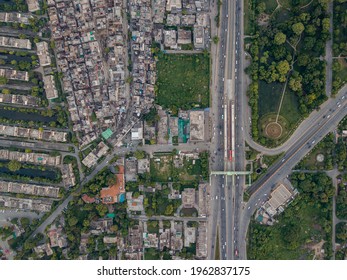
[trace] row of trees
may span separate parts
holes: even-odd
[[[0,10],[6,12],[11,12],[15,11],[20,12],[28,12],[28,7],[25,0],[15,0],[13,1],[5,1],[0,3]]]
[[[345,39],[346,39],[347,33],[346,28],[342,28],[340,27],[345,27],[347,24],[347,2],[343,0],[336,0],[338,1],[334,1],[334,14],[333,19],[334,27],[333,34],[334,38],[333,45],[334,56],[347,56],[347,43]]]
[[[29,18],[29,23],[27,24],[16,22],[8,22],[10,23],[2,22],[1,21],[0,26],[9,26],[13,28],[13,29],[22,30],[31,30],[35,32],[39,32],[41,30],[46,26],[47,22],[47,18],[43,17],[39,18],[35,16],[31,18]]]
[[[336,214],[338,218],[343,219],[347,219],[347,190],[346,185],[345,187],[343,183],[340,183],[338,186],[338,194],[336,197]],[[345,177],[343,181],[345,182],[347,181],[346,178]]]
[[[60,106],[56,106],[55,109],[40,110],[32,108],[27,108],[15,107],[5,106],[0,108],[2,110],[12,111],[17,112],[28,114],[28,120],[20,119],[22,120],[15,119],[10,116],[3,115],[0,119],[2,123],[22,125],[23,126],[27,126],[31,128],[36,127],[41,127],[48,124],[52,127],[65,128],[68,126],[67,117],[65,112]],[[31,114],[36,117],[35,120],[29,120],[32,118],[30,115]],[[42,119],[39,117],[42,116]]]

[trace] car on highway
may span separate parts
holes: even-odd
[[[238,257],[238,251],[239,250],[235,249],[235,253],[234,251],[236,257]]]

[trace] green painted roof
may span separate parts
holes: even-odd
[[[112,136],[113,133],[111,129],[108,128],[108,129],[103,132],[102,133],[102,137],[107,140],[108,139]]]

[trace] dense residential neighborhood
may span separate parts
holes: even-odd
[[[273,259],[347,259],[347,134],[346,103],[347,59],[347,1],[224,0],[5,0],[0,2],[0,258],[4,260],[214,260]]]

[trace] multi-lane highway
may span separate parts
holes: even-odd
[[[218,48],[214,52],[214,61],[218,63],[213,63],[213,80],[215,84],[212,93],[212,112],[214,112],[212,120],[214,124],[211,148],[213,155],[211,169],[221,171],[236,171],[244,169],[244,140],[242,134],[238,131],[243,131],[242,108],[235,103],[243,102],[239,100],[243,96],[239,92],[242,79],[240,70],[242,66],[241,60],[239,57],[242,51],[242,43],[240,30],[242,18],[236,13],[240,10],[240,3],[243,1],[223,1],[221,9],[221,18],[219,34],[220,40]],[[211,181],[213,193],[212,210],[210,221],[210,245],[209,243],[210,256],[213,256],[214,249],[214,242],[216,239],[217,228],[219,229],[220,239],[219,237],[220,255],[221,259],[230,259],[234,256],[235,248],[234,236],[237,231],[238,218],[235,219],[235,212],[238,212],[241,206],[242,196],[242,176],[229,177],[225,176],[212,176]],[[231,112],[232,106],[236,109]],[[234,159],[230,161],[231,155]]]
[[[224,170],[224,139],[225,135],[224,118],[224,80],[225,58],[224,60],[226,45],[226,32],[222,32],[221,30],[225,30],[227,27],[225,23],[220,24],[222,28],[216,29],[214,21],[212,28],[216,30],[219,33],[215,33],[213,29],[212,34],[217,34],[220,40],[218,45],[213,44],[211,53],[212,55],[212,70],[211,95],[211,133],[210,156],[211,154],[210,167],[211,170]],[[211,210],[209,222],[208,255],[209,259],[214,259],[215,245],[218,228],[218,233],[226,231],[225,223],[220,225],[221,212],[225,209],[225,205],[221,201],[221,190],[224,184],[224,179],[220,176],[211,176],[211,199]],[[213,11],[217,11],[217,1],[212,1],[211,8]],[[221,17],[226,18],[226,12],[223,5],[221,9]],[[225,240],[220,240],[224,245]]]
[[[273,155],[286,152],[283,158],[269,168],[266,174],[247,190],[252,195],[247,204],[243,203],[243,191],[245,187],[245,178],[241,175],[222,178],[223,182],[222,186],[218,185],[216,189],[219,193],[219,203],[220,219],[211,224],[219,224],[220,232],[221,259],[246,259],[246,234],[251,217],[257,208],[267,199],[273,187],[290,173],[292,169],[324,136],[335,128],[338,123],[346,114],[347,85],[342,89],[335,99],[330,99],[322,105],[319,111],[314,111],[297,129],[290,139],[278,148],[270,149],[263,147],[252,140],[250,134],[250,117],[243,80],[243,60],[245,54],[243,50],[243,0],[231,1],[223,1],[221,17],[221,38],[219,58],[219,76],[222,81],[220,89],[224,88],[223,95],[224,127],[220,129],[224,132],[224,170],[233,171],[241,171],[245,169],[245,141],[252,147],[267,154]],[[228,161],[228,149],[232,150],[232,162]],[[224,118],[229,115],[228,121]],[[234,108],[231,113],[232,103]]]
[[[244,143],[243,128],[243,112],[241,104],[243,104],[242,75],[242,61],[240,57],[242,53],[242,44],[241,33],[242,17],[240,13],[242,1],[234,1],[230,0],[225,2],[222,8],[226,14],[222,14],[222,25],[221,32],[226,32],[226,49],[221,50],[225,53],[221,59],[225,59],[225,71],[223,76],[225,101],[224,108],[226,117],[225,122],[225,132],[228,137],[224,143],[224,158],[225,162],[224,166],[224,170],[229,171],[243,171],[245,167]],[[238,239],[234,238],[238,234],[239,226],[239,214],[242,201],[244,176],[239,175],[224,177],[224,185],[220,188],[221,198],[221,214],[220,225],[221,229],[226,229],[220,231],[221,249],[221,253],[222,259],[232,259],[237,258],[238,244]]]

